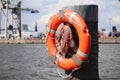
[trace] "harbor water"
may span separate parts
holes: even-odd
[[[54,68],[56,67],[52,62],[50,59],[48,54],[47,53],[47,49],[45,45],[46,44],[0,44],[0,80],[63,80],[57,73],[56,69]],[[99,44],[99,72],[100,80],[119,80],[120,78],[120,44]]]
[[[120,44],[100,44],[99,47],[99,70],[100,80],[120,80]]]

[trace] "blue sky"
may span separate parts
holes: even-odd
[[[22,23],[24,24],[28,24],[30,29],[32,30],[33,29],[34,31],[35,21],[37,21],[38,29],[39,32],[44,32],[44,34],[46,30],[45,25],[47,24],[50,17],[61,9],[66,6],[80,5],[89,4],[94,4],[98,5],[99,9],[99,20],[98,27],[100,31],[103,27],[104,28],[109,32],[112,27],[109,26],[116,26],[119,31],[120,31],[120,0],[21,0],[22,2],[22,7],[26,7],[39,10],[41,12],[37,14],[33,14],[23,13],[22,16]]]

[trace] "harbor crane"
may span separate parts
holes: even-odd
[[[21,39],[21,14],[22,12],[33,13],[39,13],[39,11],[37,10],[32,9],[28,8],[23,8],[21,7],[22,1],[18,1],[17,4],[11,3],[14,1],[12,0],[1,0],[0,3],[0,32],[1,34],[1,30],[5,30],[5,38],[7,38],[7,30],[9,29],[14,30],[18,30],[19,34],[19,38]],[[12,11],[11,12],[12,17],[13,15],[17,16],[16,20],[17,18],[17,29],[12,27],[14,26],[11,24],[10,23],[8,27],[8,11]],[[5,10],[6,11],[5,15],[6,14],[5,18],[6,17],[5,25],[5,29],[1,29],[1,22],[2,14],[2,10]],[[13,24],[13,19],[12,22]]]

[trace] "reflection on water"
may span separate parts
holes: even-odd
[[[50,59],[48,53],[47,55],[47,50],[45,44],[0,44],[0,80],[62,80],[62,78],[58,76],[56,71],[55,66]],[[99,72],[101,80],[107,80],[105,79],[112,80],[118,80],[120,77],[120,45],[118,44],[100,44],[99,49],[100,47],[99,56]]]

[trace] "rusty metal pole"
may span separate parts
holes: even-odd
[[[72,76],[64,80],[99,80],[98,67],[98,6],[96,5],[79,5],[77,6],[64,7],[63,9],[68,9],[69,11],[69,9],[74,11],[82,16],[86,23],[88,27],[91,37],[91,49],[90,54],[88,60],[88,62],[84,63],[80,69],[74,72],[73,72]]]

